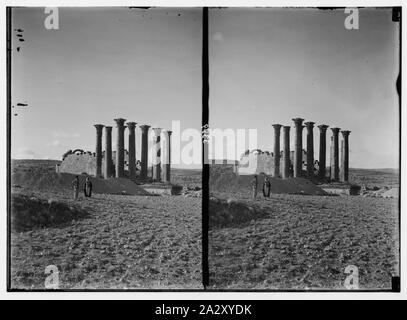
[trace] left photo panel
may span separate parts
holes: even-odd
[[[202,162],[201,158],[202,48],[202,8],[157,8],[113,7],[84,8],[64,7],[19,7],[8,9],[8,101],[9,129],[8,290],[202,290]]]

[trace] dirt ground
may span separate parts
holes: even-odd
[[[47,265],[56,265],[60,271],[60,289],[85,289],[95,288],[104,289],[127,288],[201,288],[201,220],[200,199],[186,198],[179,196],[129,196],[96,194],[88,200],[82,197],[76,202],[89,213],[89,217],[72,222],[70,226],[49,228],[11,234],[11,268],[12,288],[44,289],[44,271]],[[69,203],[75,202],[65,195],[57,194],[36,195],[65,201]]]
[[[57,191],[53,192],[28,189],[20,187],[13,191],[39,199],[43,199],[76,207],[87,212],[87,216],[59,226],[36,228],[28,231],[11,233],[11,289],[45,289],[45,269],[49,264],[59,267],[59,289],[202,289],[201,260],[201,198],[186,198],[182,196],[155,196],[133,195],[93,194],[91,198],[85,198],[81,192],[79,200],[72,199],[72,192]]]
[[[347,276],[344,269],[349,265],[355,265],[359,271],[359,289],[391,289],[391,276],[398,275],[398,199],[366,198],[358,196],[327,196],[277,195],[273,194],[269,200],[261,197],[254,201],[250,200],[248,196],[239,198],[241,202],[253,207],[260,208],[264,214],[259,214],[257,218],[241,223],[234,223],[229,226],[212,228],[209,233],[210,288],[215,289],[292,289],[296,290],[321,289],[345,289],[344,281]],[[236,198],[237,194],[213,193],[220,199],[226,199],[231,196]]]

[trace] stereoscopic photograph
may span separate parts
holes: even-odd
[[[201,244],[201,179],[200,136],[201,88],[202,8],[136,8],[131,7],[67,8],[14,7],[7,9],[9,21],[8,40],[9,52],[10,120],[11,194],[9,218],[9,290],[166,289],[202,289]]]
[[[209,288],[215,290],[391,290],[399,278],[399,210],[400,108],[397,87],[400,83],[400,10],[391,8],[235,8],[209,8],[210,122],[213,133],[209,147],[210,170],[209,237]]]
[[[66,290],[139,291],[400,291],[400,216],[401,8],[231,7],[204,8],[126,7],[7,7],[8,114],[8,291]]]

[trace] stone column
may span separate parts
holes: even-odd
[[[342,172],[341,177],[343,182],[348,182],[349,180],[349,134],[352,132],[348,130],[343,130],[341,131],[343,138],[343,149],[342,160],[343,158],[342,167]]]
[[[314,151],[313,132],[314,122],[306,122],[305,125],[307,129],[307,178],[311,179],[312,178],[314,177]]]
[[[331,136],[330,139],[330,165],[329,176],[332,181],[333,177],[333,136]]]
[[[161,176],[163,181],[169,183],[171,179],[171,137],[172,131],[168,130],[167,129],[164,133],[163,137],[165,141],[165,149],[163,150],[162,157],[162,172]]]
[[[93,126],[96,128],[96,148],[95,152],[96,158],[96,177],[100,177],[102,174],[102,134],[104,125],[100,124],[97,124]]]
[[[140,174],[142,179],[146,179],[147,178],[148,170],[148,133],[150,126],[148,125],[141,125],[140,128],[142,131],[141,152],[141,174]]]
[[[289,171],[290,165],[290,126],[284,126],[283,129],[283,175],[282,175],[284,179],[288,178],[290,174],[290,169]]]
[[[340,158],[339,163],[339,178],[343,183],[344,179],[343,175],[344,171],[343,167],[344,161],[344,141],[342,140],[340,140],[340,144],[339,157]]]
[[[120,118],[116,119],[113,120],[116,122],[117,127],[117,131],[116,150],[116,177],[124,177],[124,129],[125,131],[124,123],[126,119]]]
[[[153,165],[153,181],[161,181],[161,136],[160,138],[162,128],[153,128],[154,134],[154,144]]]
[[[111,177],[112,175],[112,164],[113,166],[112,157],[112,127],[110,126],[106,126],[105,129],[105,159],[104,174],[104,178],[106,179]]]
[[[295,139],[294,160],[294,177],[301,177],[302,173],[302,157],[302,133],[303,127],[302,123],[304,119],[300,118],[295,118],[291,120],[295,121],[294,122],[295,128]]]
[[[320,179],[324,179],[326,174],[326,133],[328,126],[326,125],[319,125],[318,127],[320,130],[320,137],[319,142],[320,140],[319,155],[319,174],[318,174]]]
[[[330,178],[338,182],[339,178],[339,134],[340,128],[334,127],[336,128],[331,128],[333,134],[332,139],[332,153],[333,159],[332,164],[333,166],[331,170],[333,177]]]
[[[129,157],[128,156],[129,177],[131,179],[135,179],[136,177],[136,146],[135,133],[136,123],[134,122],[127,122],[127,126],[129,130],[128,147],[128,151]]]
[[[280,177],[280,130],[282,126],[283,125],[277,124],[273,124],[275,125],[272,125],[274,129],[274,166],[273,177],[277,178]]]

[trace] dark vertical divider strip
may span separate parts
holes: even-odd
[[[11,285],[10,280],[10,249],[11,221],[10,211],[11,201],[11,180],[10,176],[11,172],[11,110],[11,54],[12,47],[11,44],[12,24],[11,17],[12,11],[12,7],[6,7],[6,21],[7,25],[6,36],[7,40],[6,49],[7,51],[6,56],[7,64],[6,68],[7,76],[7,94],[6,92],[7,100],[7,164],[7,229],[7,288],[9,291]]]
[[[202,275],[203,285],[205,290],[209,282],[208,248],[208,238],[209,216],[209,163],[208,158],[207,145],[203,139],[202,142],[202,215]],[[209,67],[208,44],[208,8],[204,7],[203,10],[203,16],[202,45],[202,129],[208,125],[209,121]]]

